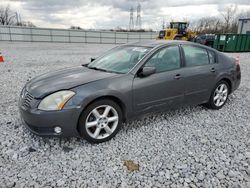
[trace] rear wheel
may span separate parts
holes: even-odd
[[[214,109],[218,109],[222,108],[225,104],[228,98],[229,92],[229,86],[227,82],[222,80],[223,81],[218,82],[213,90],[212,94],[211,94],[209,102],[205,105],[209,108]]]
[[[99,143],[107,141],[114,137],[120,129],[122,121],[122,112],[120,107],[114,102],[112,100],[104,99],[105,100],[100,100],[93,103],[86,108],[83,112],[79,120],[79,125],[78,123],[80,133],[84,139],[85,138],[88,141],[92,143]]]

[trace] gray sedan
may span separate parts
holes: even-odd
[[[87,64],[76,67],[69,68],[50,73],[44,74],[33,79],[26,84],[22,91],[19,103],[19,107],[21,116],[29,130],[38,135],[47,136],[81,137],[92,143],[99,143],[109,140],[116,135],[120,128],[122,123],[143,114],[157,111],[161,111],[187,105],[195,105],[202,104],[211,109],[219,109],[223,107],[231,93],[239,87],[241,77],[240,66],[235,60],[211,48],[194,43],[179,41],[159,41],[147,41],[123,45],[112,49],[100,57]]]

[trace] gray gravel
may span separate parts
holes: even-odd
[[[122,129],[116,137],[108,142],[97,145],[92,145],[83,140],[74,138],[70,139],[46,138],[41,138],[29,133],[20,121],[17,105],[19,94],[26,81],[37,75],[48,71],[83,63],[89,60],[90,56],[95,56],[112,47],[111,45],[28,43],[14,43],[0,42],[0,50],[7,61],[0,66],[0,187],[116,187],[250,187],[250,59],[250,53],[240,54],[242,73],[242,82],[240,88],[229,97],[229,101],[221,110],[215,111],[209,110],[200,106],[184,108],[163,113],[152,114],[124,125]],[[139,171],[130,172],[124,165],[124,160],[130,160],[139,165]]]

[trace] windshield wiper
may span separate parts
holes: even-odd
[[[103,69],[95,67],[93,67],[85,66],[90,69],[97,70],[105,72],[110,72],[110,71]]]
[[[96,67],[91,67],[87,65],[89,64],[84,64],[86,65],[81,65],[86,67],[87,67],[87,68],[99,71],[107,72],[111,73],[122,74],[122,73],[114,71],[104,69]]]

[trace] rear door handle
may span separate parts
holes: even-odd
[[[179,80],[181,77],[181,75],[180,74],[176,74],[174,78],[175,79]]]
[[[210,72],[211,70],[211,72],[215,72],[215,68],[213,68],[215,67],[211,68]]]

